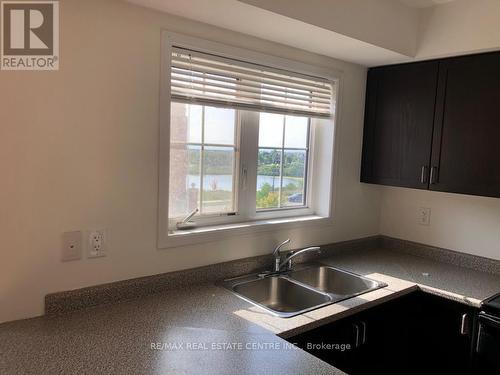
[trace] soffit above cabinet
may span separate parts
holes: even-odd
[[[274,42],[293,47],[310,52],[366,66],[373,66],[390,63],[395,63],[411,59],[413,51],[408,49],[406,41],[399,43],[399,47],[388,45],[378,45],[374,42],[346,32],[341,33],[321,26],[236,0],[125,0],[129,2],[178,16]],[[397,34],[394,29],[389,34]],[[379,23],[384,24],[383,19]],[[183,32],[178,30],[170,31]],[[323,0],[314,0],[320,2]]]

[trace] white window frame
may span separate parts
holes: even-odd
[[[335,133],[338,126],[342,79],[342,72],[332,69],[327,69],[226,45],[162,30],[162,52],[160,92],[159,177],[158,210],[158,248],[174,247],[220,239],[229,236],[268,230],[275,230],[306,225],[331,224],[335,202],[336,186],[337,137]],[[256,186],[252,182],[256,180],[257,166],[257,157],[254,144],[258,144],[258,126],[245,126],[245,122],[259,123],[257,119],[251,117],[258,116],[257,112],[240,111],[241,116],[240,133],[241,139],[252,139],[256,142],[240,143],[239,158],[249,165],[240,165],[240,173],[245,166],[249,182],[243,190],[237,186],[240,202],[247,199],[239,208],[239,215],[213,217],[196,220],[199,227],[193,230],[175,231],[168,217],[169,187],[170,129],[170,60],[173,46],[193,49],[202,52],[216,54],[220,56],[266,65],[277,68],[325,78],[334,83],[334,98],[335,111],[332,119],[312,119],[310,124],[307,187],[306,207],[290,208],[282,208],[278,210],[247,210],[251,207],[250,199],[255,207]],[[330,159],[330,170],[318,171],[315,165],[318,158]],[[326,138],[321,134],[318,138],[315,123],[322,123],[322,132],[326,132]],[[315,186],[317,181],[321,180],[321,186]],[[326,203],[320,207],[318,201]],[[326,153],[322,151],[329,147]]]
[[[311,198],[310,194],[313,177],[312,159],[311,155],[314,151],[312,144],[314,137],[314,131],[313,120],[311,120],[309,125],[308,146],[308,154],[306,170],[306,185],[305,190],[306,194],[304,206],[293,207],[274,208],[255,210],[247,214],[250,220],[256,221],[260,220],[277,218],[296,217],[309,215],[313,215],[314,211],[311,207]],[[256,124],[259,120],[255,120],[256,123],[251,126],[247,126],[243,127],[247,133],[246,138],[254,140],[254,144],[247,144],[249,146],[247,151],[249,155],[245,155],[245,159],[248,163],[247,167],[250,178],[249,179],[252,183],[245,188],[248,193],[248,206],[255,209],[256,203],[256,188],[257,172],[258,156],[255,151],[259,148],[258,144],[259,128]],[[258,117],[258,113],[249,114]]]
[[[225,144],[215,145],[215,147],[234,147],[235,151],[234,160],[234,168],[236,172],[236,176],[233,177],[233,192],[234,206],[237,213],[238,211],[240,199],[239,195],[240,195],[239,189],[240,183],[239,178],[240,162],[241,156],[240,156],[241,122],[240,120],[241,114],[236,110],[235,123],[235,145],[223,145]],[[229,215],[213,213],[214,214],[207,214],[196,216],[196,223],[201,227],[211,225],[225,224],[238,221],[238,215]],[[175,224],[183,218],[168,218],[168,226],[170,231],[175,229]],[[209,143],[202,143],[207,147],[214,147]],[[200,194],[202,194],[202,184],[200,184]],[[201,168],[200,174],[202,177],[203,171]],[[186,144],[190,144],[193,142],[186,142]],[[204,128],[204,119],[202,125]],[[170,126],[170,120],[169,122],[169,128]],[[169,147],[170,149],[170,142]]]

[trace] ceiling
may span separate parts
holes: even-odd
[[[408,6],[416,8],[425,8],[434,6],[450,2],[455,0],[398,0],[402,3]]]
[[[322,55],[366,66],[373,66],[500,49],[500,0],[357,0],[256,0],[124,0],[132,3],[154,9],[187,19],[218,27],[220,31],[225,29]],[[191,36],[198,36],[194,24]]]

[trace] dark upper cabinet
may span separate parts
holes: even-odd
[[[500,138],[500,53],[496,52],[423,62],[375,68],[369,70],[368,74],[361,178],[363,182],[485,196],[500,197],[500,153],[497,149]]]
[[[370,69],[368,75],[362,166],[361,181],[370,183],[428,189],[428,173],[431,150],[436,90],[438,79],[438,63],[433,61],[413,64],[401,65]]]
[[[486,196],[500,197],[500,52],[462,57],[444,60],[440,66],[440,76],[432,156],[433,176],[430,189],[440,191]]]

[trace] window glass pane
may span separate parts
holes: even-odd
[[[192,105],[181,103],[171,102],[171,141],[178,142],[184,142],[201,143],[202,112],[202,107],[197,105]]]
[[[284,152],[283,174],[281,203],[282,207],[297,206],[303,206],[305,203],[305,188],[304,190],[305,183],[306,161],[306,151],[286,150]]]
[[[234,145],[235,141],[235,110],[211,107],[205,107],[205,127],[204,131],[205,143],[225,144],[230,145]]]
[[[279,208],[280,186],[281,160],[281,150],[277,149],[259,149],[258,155],[257,186],[256,203],[258,209],[267,208]]]
[[[284,119],[284,115],[276,114],[264,113],[260,113],[259,128],[259,147],[276,147],[281,148],[283,145],[283,135]]]
[[[236,124],[238,115],[236,110],[178,103],[172,103],[169,194],[169,218],[178,220],[197,208],[201,211],[197,216],[234,212],[238,209],[237,199],[238,194],[237,141],[238,124]],[[308,151],[309,119],[304,117],[263,113],[259,115],[259,133],[257,179],[249,182],[256,184],[256,210],[276,209],[305,206],[306,202],[307,169]]]
[[[235,207],[234,202],[234,163],[235,153],[233,147],[205,147],[203,154],[203,182],[202,205],[201,210],[203,214],[227,212],[233,212]]]
[[[284,148],[307,148],[308,134],[308,117],[286,116],[285,129],[285,141]]]
[[[201,148],[198,146],[177,145],[171,146],[170,155],[169,203],[169,218],[179,218],[185,216],[199,206],[200,169]]]

